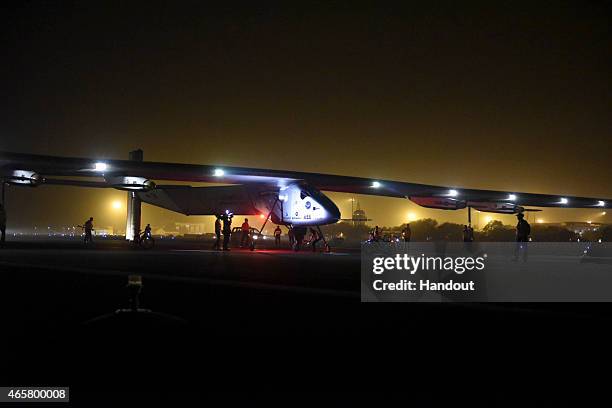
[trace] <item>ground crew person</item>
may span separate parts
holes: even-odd
[[[467,225],[464,225],[463,232],[463,241],[466,242],[471,242],[470,239],[470,234],[469,229]]]
[[[216,238],[213,247],[214,250],[220,250],[221,248],[220,244],[221,240],[221,217],[220,215],[216,215],[216,221],[215,219],[214,229]]]
[[[378,225],[376,225],[373,233],[374,241],[377,242],[380,240],[381,236],[381,232]]]
[[[288,237],[290,246],[292,249],[296,241],[295,239],[295,235],[294,231],[292,227],[290,227],[288,231]]]
[[[143,239],[147,237],[150,238],[152,237],[152,229],[150,225],[151,224],[147,224],[144,230],[143,237]]]
[[[275,245],[277,248],[280,247],[281,237],[282,232],[280,228],[281,227],[277,225],[276,229],[274,231]]]
[[[319,234],[315,229],[311,227],[310,230],[311,235],[310,242],[312,247],[312,251],[315,252],[316,250],[316,245],[322,238]]]
[[[241,237],[240,246],[241,248],[245,247],[246,244],[248,244],[250,228],[247,217],[245,220],[242,224],[241,229]]]
[[[85,232],[85,235],[84,240],[85,244],[89,244],[93,243],[92,235],[93,227],[93,217],[89,217],[91,218],[85,222],[83,227]]]
[[[228,246],[230,241],[231,233],[231,224],[232,222],[233,214],[230,213],[226,213],[221,217],[223,225],[223,229],[222,230],[224,238],[223,239],[223,249],[224,251],[228,251],[230,250]]]
[[[518,222],[516,228],[516,239],[517,245],[515,251],[515,260],[518,261],[520,253],[522,250],[523,260],[527,262],[527,242],[529,242],[530,231],[531,229],[530,225],[524,218],[524,214],[520,212],[517,216]]]
[[[0,204],[0,231],[1,235],[0,242],[3,243],[5,242],[6,230],[6,211],[3,205]]]
[[[411,229],[409,223],[407,223],[406,226],[402,232],[402,234],[404,242],[410,242],[411,238]]]
[[[293,227],[292,230],[294,234],[294,240],[295,242],[294,249],[296,252],[299,251],[301,245],[307,232],[307,231],[306,227]]]

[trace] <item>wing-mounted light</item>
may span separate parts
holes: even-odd
[[[152,181],[142,177],[124,176],[108,176],[104,178],[108,184],[115,188],[120,190],[133,191],[147,191],[151,190],[155,188],[155,183]]]
[[[40,184],[43,180],[38,174],[32,171],[26,170],[14,170],[8,175],[3,177],[5,182],[13,185],[36,186]]]

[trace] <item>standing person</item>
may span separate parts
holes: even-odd
[[[93,243],[92,235],[93,227],[94,229],[93,222],[94,218],[90,216],[89,220],[86,221],[83,226],[85,233],[85,235],[84,240],[85,244],[89,244]]]
[[[524,218],[524,214],[520,212],[517,216],[518,222],[516,228],[516,241],[517,243],[515,251],[515,255],[514,260],[518,262],[521,250],[522,252],[523,261],[526,262],[527,260],[527,242],[529,242],[530,230],[530,225]]]
[[[310,240],[311,245],[312,247],[312,251],[315,252],[316,250],[316,245],[322,238],[318,232],[318,231],[311,227],[310,230],[311,235]]]
[[[403,228],[402,235],[404,242],[410,242],[411,238],[411,229],[409,223],[407,223],[405,228],[404,229]]]
[[[276,229],[274,231],[275,244],[276,248],[278,248],[280,247],[281,237],[282,232],[280,228],[281,227],[277,225]]]
[[[220,244],[221,242],[221,216],[216,214],[216,218],[214,226],[215,236],[215,242],[213,246],[214,251],[215,250],[220,250],[221,248]]]
[[[227,213],[222,216],[223,229],[222,230],[224,238],[223,239],[223,250],[225,251],[229,251],[229,245],[231,234],[231,226],[233,215],[233,214],[227,212]]]
[[[150,226],[150,222],[149,224],[147,224],[144,230],[143,236],[143,240],[145,238],[152,238],[152,227]]]
[[[295,244],[295,235],[294,231],[292,227],[290,227],[288,231],[288,235],[289,243],[292,249]]]
[[[294,249],[297,252],[300,248],[305,236],[307,232],[307,231],[306,227],[293,227],[292,229],[294,233],[294,238],[295,242]]]
[[[247,217],[245,220],[242,224],[241,227],[241,236],[240,247],[242,248],[249,243],[249,236],[250,228]]]
[[[3,205],[1,203],[0,205],[0,231],[1,235],[0,242],[3,243],[5,242],[6,230],[6,211]]]
[[[375,243],[376,242],[378,242],[380,240],[381,232],[378,225],[376,225],[373,234]]]
[[[469,229],[467,225],[464,225],[463,228],[463,241],[466,242],[470,242],[470,234]]]
[[[474,231],[471,225],[464,225],[463,232],[463,237],[464,247],[467,252],[471,254],[475,252],[476,248],[473,244],[474,238]]]

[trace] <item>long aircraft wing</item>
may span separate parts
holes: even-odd
[[[111,187],[120,188],[123,177],[140,178],[148,181],[165,180],[230,184],[256,184],[279,188],[294,182],[304,182],[320,190],[327,191],[404,198],[408,198],[424,207],[452,209],[463,208],[461,203],[506,203],[524,206],[571,208],[610,208],[612,199],[563,195],[538,194],[515,191],[482,190],[448,186],[437,186],[378,179],[279,170],[221,166],[97,159],[83,158],[72,158],[0,152],[0,173],[5,180],[19,184],[35,183],[79,185],[90,187]]]

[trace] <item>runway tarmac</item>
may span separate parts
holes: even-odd
[[[259,366],[275,366],[277,381],[291,381],[292,376],[302,376],[299,386],[307,386],[301,367],[313,365],[319,376],[334,375],[324,371],[326,363],[341,364],[345,376],[357,380],[363,367],[377,367],[375,356],[387,349],[392,353],[402,349],[438,351],[467,344],[493,343],[503,348],[539,333],[549,336],[605,330],[611,320],[607,305],[428,304],[360,304],[360,258],[357,252],[340,250],[333,254],[272,250],[216,252],[199,242],[163,242],[150,251],[132,249],[123,241],[99,241],[93,249],[84,249],[79,241],[62,240],[9,241],[0,252],[0,317],[4,327],[3,338],[11,344],[4,358],[11,383],[48,383],[50,379],[64,378],[67,382],[85,380],[81,373],[95,374],[97,367],[106,365],[119,372],[127,363],[156,370],[165,362],[181,372],[191,359],[198,358],[219,375],[219,380],[236,375],[236,367],[252,378],[259,376]],[[152,311],[138,315],[114,312],[128,306],[127,276],[138,273],[143,278],[142,307]],[[64,377],[58,377],[59,366],[65,369]]]
[[[126,287],[128,275],[141,275],[143,283],[141,307],[183,319],[188,326],[214,327],[214,333],[220,335],[240,335],[280,333],[294,325],[278,324],[273,319],[270,324],[261,324],[261,316],[256,312],[251,316],[255,307],[266,311],[276,305],[305,305],[312,302],[355,304],[359,302],[359,253],[336,253],[332,254],[278,250],[250,250],[234,249],[228,252],[209,250],[209,245],[196,242],[162,242],[152,250],[136,250],[123,241],[100,241],[91,249],[83,248],[81,243],[70,240],[39,240],[28,242],[12,242],[0,251],[0,268],[2,272],[2,299],[10,300],[3,310],[13,327],[52,331],[78,328],[116,310],[129,307],[129,294]],[[223,310],[210,310],[223,304]]]
[[[360,307],[360,255],[358,251],[337,249],[331,253],[304,251],[296,253],[287,249],[271,249],[216,251],[210,249],[210,242],[183,240],[158,241],[153,250],[134,249],[123,240],[100,240],[91,248],[84,248],[79,239],[38,239],[8,242],[0,252],[1,292],[3,300],[7,302],[3,312],[8,320],[14,320],[14,327],[46,329],[51,330],[74,328],[129,305],[126,284],[129,275],[140,275],[144,284],[141,296],[141,307],[182,319],[189,325],[216,327],[215,334],[260,335],[305,329],[311,334],[335,332],[355,334],[358,323],[377,327],[397,318],[391,314],[376,316],[375,322],[360,322],[357,314]],[[584,313],[588,316],[607,317],[607,307],[589,308],[577,306],[520,304],[500,306],[492,304],[470,305],[425,305],[426,314],[419,312],[419,318],[429,313],[442,313],[435,319],[445,319],[459,311],[464,316],[485,314],[489,311],[515,313]],[[269,309],[286,311],[293,307],[295,316],[314,316],[313,311],[322,310],[318,323],[304,324],[293,319],[280,323],[270,318]],[[260,309],[264,310],[270,324],[262,324]],[[343,316],[339,322],[334,317],[335,310]],[[425,306],[414,306],[412,310],[420,310]],[[248,316],[252,313],[258,316],[252,319]],[[345,323],[353,318],[355,324]]]

